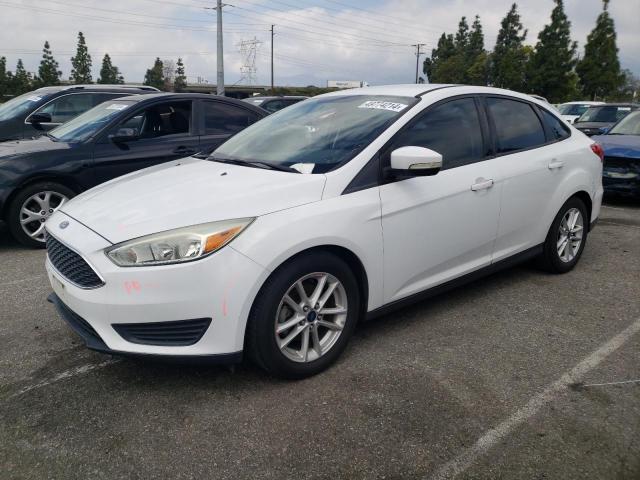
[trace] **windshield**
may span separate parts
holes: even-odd
[[[357,95],[322,97],[301,102],[275,113],[238,133],[213,152],[210,158],[222,160],[259,161],[283,167],[291,167],[304,173],[324,173],[350,160],[399,117],[401,113],[417,101],[411,97]]]
[[[578,119],[576,123],[581,122],[596,122],[615,123],[631,112],[631,107],[608,105],[603,106],[592,106]]]
[[[108,101],[97,106],[74,118],[68,122],[50,131],[49,135],[57,140],[72,143],[81,142],[93,136],[103,127],[122,111],[132,106],[135,102],[123,100],[119,100],[110,102]]]
[[[559,110],[562,115],[566,115],[579,116],[583,114],[589,107],[589,105],[579,104],[565,104],[559,106]]]
[[[640,110],[638,110],[633,112],[625,117],[609,131],[609,134],[620,135],[640,135]]]
[[[37,92],[30,92],[14,98],[0,105],[0,120],[8,120],[27,112],[38,105],[38,104],[49,95],[44,94],[40,94]]]

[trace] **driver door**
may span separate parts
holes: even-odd
[[[499,217],[500,185],[497,171],[490,161],[485,160],[488,149],[485,122],[481,120],[481,105],[472,97],[461,97],[431,106],[396,135],[382,153],[383,166],[388,166],[391,151],[404,146],[414,146],[430,148],[443,156],[442,170],[434,176],[421,176],[395,181],[389,180],[380,187],[384,244],[384,294],[386,303],[392,302],[453,279],[490,264],[493,245],[496,238]]]

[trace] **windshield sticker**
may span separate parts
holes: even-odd
[[[310,174],[312,173],[315,166],[315,164],[313,163],[299,163],[291,165],[291,169],[292,168],[304,174]]]
[[[41,100],[43,98],[39,96],[30,96],[26,98],[28,99],[27,100],[34,102],[37,102]]]
[[[631,109],[631,107],[619,107],[619,110],[622,111],[630,111]]]
[[[127,108],[129,106],[126,104],[112,104],[108,106],[105,108],[108,110],[123,110]]]
[[[405,104],[393,102],[379,101],[375,101],[367,101],[357,107],[359,108],[376,109],[387,110],[395,112],[399,112],[408,106]]]

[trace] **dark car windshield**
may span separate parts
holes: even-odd
[[[589,107],[589,105],[581,104],[565,104],[559,106],[559,110],[562,115],[566,115],[579,116],[583,114]]]
[[[372,141],[417,100],[411,97],[359,95],[321,97],[304,101],[279,111],[238,133],[216,150],[210,158],[223,160],[258,161],[284,167],[291,167],[304,173],[324,173],[351,159]]]
[[[640,109],[631,113],[625,117],[610,130],[608,134],[619,135],[640,135]]]
[[[614,123],[625,117],[632,110],[630,106],[625,106],[605,105],[603,106],[592,106],[578,119],[576,123],[581,122],[597,122]]]
[[[14,98],[0,105],[0,120],[8,120],[27,112],[49,96],[49,94],[42,94],[38,92],[30,92]]]
[[[64,124],[50,131],[49,135],[57,140],[72,143],[81,142],[93,136],[103,127],[122,111],[132,106],[136,102],[118,99],[114,101],[108,101],[97,106],[76,117]]]

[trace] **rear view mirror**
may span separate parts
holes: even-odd
[[[138,133],[137,129],[131,128],[121,128],[114,134],[108,136],[110,140],[115,143],[125,143],[129,141],[133,141],[138,139]]]
[[[52,118],[50,114],[48,113],[35,113],[29,117],[27,121],[32,124],[51,123],[52,123]]]
[[[413,146],[405,146],[392,151],[391,156],[391,169],[392,173],[402,176],[429,176],[437,174],[440,170],[442,166],[442,155],[428,148]]]

